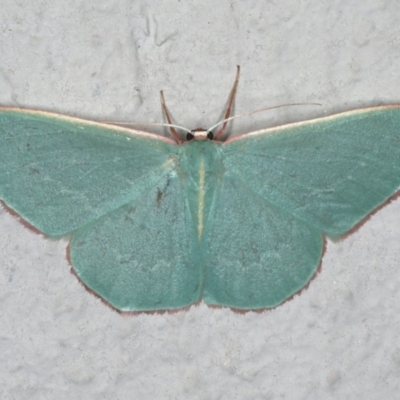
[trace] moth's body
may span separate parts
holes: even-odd
[[[181,184],[186,186],[190,210],[197,233],[198,242],[201,243],[203,237],[204,227],[209,218],[215,191],[220,185],[224,173],[223,154],[222,146],[220,142],[213,141],[205,139],[188,142],[179,147],[179,162],[176,166]]]

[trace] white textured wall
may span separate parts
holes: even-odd
[[[0,210],[0,399],[298,399],[393,399],[399,397],[400,377],[400,201],[395,201],[373,216],[360,230],[338,244],[328,243],[321,272],[299,296],[270,312],[238,314],[228,309],[212,309],[202,304],[186,311],[156,315],[125,316],[117,314],[84,289],[72,273],[65,256],[67,241],[52,242],[26,228],[4,211]],[[238,121],[233,128],[236,132],[362,107],[400,101],[400,8],[396,1],[365,0],[361,2],[309,0],[263,1],[165,1],[0,0],[0,104],[37,108],[101,120],[161,121],[158,90],[164,89],[170,109],[178,122],[188,127],[209,126],[220,117],[238,64],[243,67],[236,108],[238,113],[265,106],[294,102],[320,101],[324,106],[281,110]]]

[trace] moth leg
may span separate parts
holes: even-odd
[[[238,85],[239,81],[240,73],[240,67],[241,66],[237,65],[237,70],[235,80],[229,96],[229,100],[227,108],[223,120],[227,119],[230,117],[234,102]],[[228,121],[225,121],[221,128],[220,129],[215,136],[214,140],[218,140],[223,134],[226,128]]]
[[[167,120],[168,124],[172,125],[172,120],[170,116],[170,114],[166,105],[165,99],[164,96],[162,89],[160,92],[161,104],[162,110],[164,115]],[[174,137],[178,144],[182,142],[175,128],[171,126],[169,128],[172,136]]]

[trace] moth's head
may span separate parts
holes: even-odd
[[[203,129],[204,128],[198,128],[191,131],[186,134],[186,141],[190,141],[209,140],[213,140],[214,138],[212,131],[208,131]]]
[[[160,96],[162,109],[165,117],[168,123],[160,124],[166,127],[169,127],[172,135],[175,139],[177,144],[182,144],[182,140],[175,129],[182,129],[187,132],[186,137],[186,142],[196,140],[214,140],[219,141],[222,136],[227,124],[227,122],[235,118],[230,116],[232,110],[239,78],[240,72],[240,66],[237,66],[237,70],[235,80],[232,88],[230,93],[227,108],[224,115],[224,119],[216,124],[210,128],[206,130],[202,129],[188,130],[172,123],[172,120],[166,105],[162,89],[160,92]],[[222,125],[221,129],[214,135],[212,131],[220,125]]]

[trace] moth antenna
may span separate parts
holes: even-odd
[[[163,92],[163,90],[160,91],[161,104],[162,110],[164,115],[168,122],[169,123],[164,126],[168,126],[173,137],[174,137],[178,144],[182,142],[175,128],[175,125],[172,124],[172,120],[171,119],[170,114],[167,108]]]
[[[322,104],[318,103],[287,103],[289,104],[285,104],[269,107],[267,107],[259,109],[249,112],[237,115],[224,119],[211,127],[207,129],[207,132],[210,132],[217,127],[222,124],[223,124],[223,128],[225,127],[228,122],[241,117],[249,116],[253,114],[269,110],[281,108],[285,107],[300,106],[306,106],[313,105],[322,106]],[[221,129],[216,136],[214,140],[217,140],[217,136],[220,135]]]
[[[224,124],[223,125],[217,133],[214,138],[214,140],[218,140],[221,137],[225,130],[232,110],[235,98],[240,76],[240,67],[241,66],[237,65],[237,70],[235,80],[229,96],[229,99],[227,108],[224,117],[223,121],[220,122]],[[214,126],[215,127],[219,125],[221,124]],[[207,131],[211,131],[211,128],[210,130]]]

